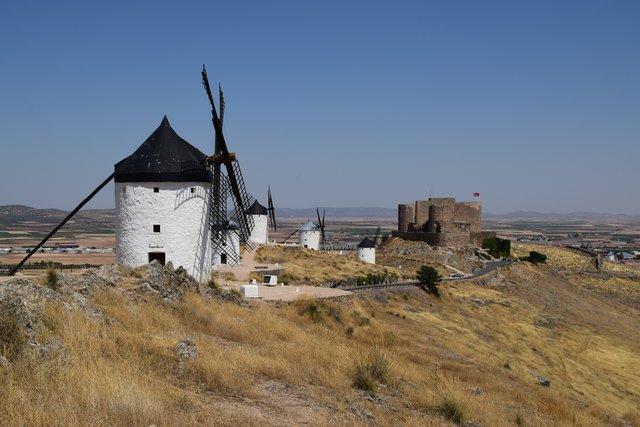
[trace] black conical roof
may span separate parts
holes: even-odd
[[[166,116],[160,125],[135,152],[115,165],[115,182],[211,182],[211,176],[205,165],[206,155],[183,139],[172,129]]]
[[[246,213],[248,214],[255,215],[267,215],[268,211],[267,211],[266,207],[263,206],[256,200],[249,208]]]
[[[360,248],[375,248],[375,244],[372,240],[367,237],[365,237],[357,247]]]

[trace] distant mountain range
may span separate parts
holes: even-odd
[[[344,207],[328,207],[326,208],[319,208],[320,216],[326,210],[326,218],[362,218],[385,219],[397,219],[397,209],[377,207],[370,208]],[[290,208],[276,208],[276,215],[280,217],[294,217],[298,218],[303,217],[311,219],[317,218],[316,208],[302,208],[298,209]]]
[[[514,211],[514,212],[503,214],[483,213],[483,219],[488,220],[513,220],[520,219],[541,220],[539,221],[548,220],[560,219],[567,220],[607,220],[630,221],[640,221],[640,214],[633,215],[625,214],[602,213],[588,212],[554,213],[545,213],[534,211]]]
[[[563,214],[559,213],[544,213],[533,211],[515,211],[510,213],[503,214],[483,213],[484,220],[515,220],[522,219],[526,220],[551,221],[555,219],[570,220],[590,220],[640,221],[640,215],[635,215],[583,212],[575,212]],[[33,221],[39,223],[56,223],[63,219],[68,212],[57,209],[38,209],[23,205],[5,205],[0,207],[0,223],[5,224],[21,221]],[[372,207],[329,207],[320,209],[320,213],[326,209],[326,219],[339,218],[397,219],[397,212],[396,208]],[[115,209],[86,209],[79,212],[73,219],[77,223],[88,222],[115,223]],[[301,218],[316,219],[316,208],[276,208],[276,217],[287,218]]]
[[[38,209],[23,205],[4,205],[0,207],[0,224],[9,224],[18,222],[31,221],[41,224],[56,224],[62,220],[70,211],[66,211],[57,209]],[[76,223],[90,223],[94,224],[99,223],[104,225],[108,224],[115,223],[115,209],[89,209],[82,210],[75,215],[72,220]]]

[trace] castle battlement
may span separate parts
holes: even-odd
[[[482,232],[481,202],[477,201],[471,202],[456,202],[454,198],[430,198],[426,200],[418,200],[411,204],[398,204],[398,231],[391,233],[395,236],[408,240],[416,240],[425,241],[431,245],[446,246],[460,246],[470,244],[480,245],[483,238],[490,237],[490,233]]]

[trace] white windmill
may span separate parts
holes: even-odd
[[[296,233],[298,233],[299,241],[299,245],[304,248],[315,250],[319,250],[321,241],[323,245],[326,243],[325,230],[325,210],[321,219],[318,208],[316,209],[318,220],[317,224],[310,220],[306,222],[300,227],[292,232],[289,236],[282,241],[282,243],[286,243],[286,241]]]
[[[206,155],[183,139],[173,130],[165,116],[160,125],[133,154],[114,165],[116,213],[116,262],[133,268],[155,260],[163,264],[170,261],[176,266],[181,265],[197,280],[203,280],[209,277],[211,269],[211,247],[209,233],[209,209],[212,175],[205,165]]]
[[[369,239],[369,237],[365,237],[357,246],[357,257],[358,261],[366,262],[371,264],[375,264],[376,256],[376,244],[378,236],[380,232],[380,227],[378,227],[374,240]]]

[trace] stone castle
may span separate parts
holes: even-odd
[[[456,202],[454,198],[430,198],[426,200],[419,200],[412,204],[398,204],[398,230],[393,232],[393,236],[409,240],[424,241],[433,246],[462,246],[471,244],[480,246],[484,238],[495,237],[495,233],[482,231],[481,202]]]

